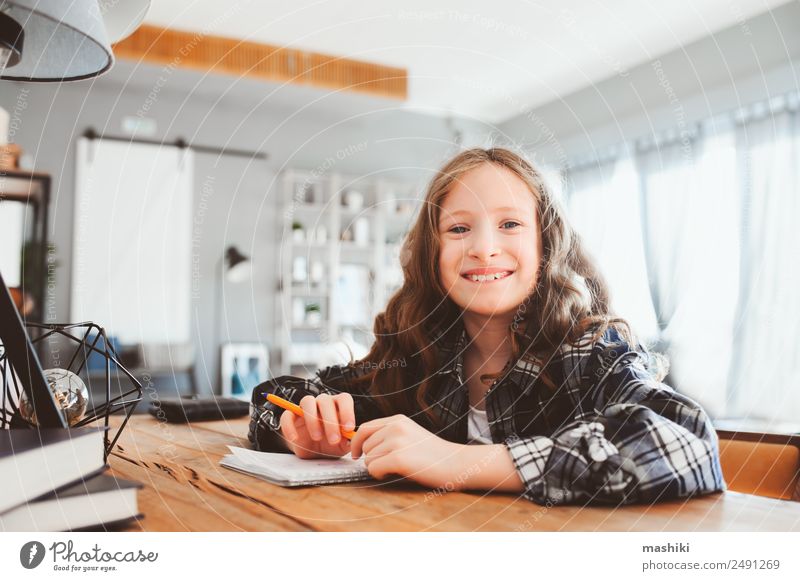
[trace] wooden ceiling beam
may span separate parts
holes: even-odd
[[[171,67],[279,82],[283,82],[329,89],[350,91],[388,98],[403,100],[407,99],[407,72],[405,68],[392,67],[296,49],[191,32],[180,31],[143,24],[129,37],[113,46],[116,58]]]

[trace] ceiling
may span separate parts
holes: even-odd
[[[436,115],[455,115],[492,123],[501,122],[533,107],[549,102],[647,61],[729,26],[747,27],[747,19],[782,4],[787,0],[684,0],[672,3],[661,0],[496,0],[492,2],[469,0],[393,0],[358,1],[354,0],[242,0],[229,4],[213,0],[172,1],[154,0],[145,22],[154,25],[285,46],[406,68],[409,75],[409,100],[402,106]]]

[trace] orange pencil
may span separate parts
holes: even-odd
[[[300,417],[303,417],[303,410],[297,405],[291,402],[273,394],[265,394],[268,401],[286,410],[290,411]],[[345,430],[343,427],[340,427],[341,435],[348,439],[352,439],[357,432]]]

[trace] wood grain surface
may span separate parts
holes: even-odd
[[[435,492],[410,482],[373,481],[316,487],[284,488],[223,467],[217,463],[228,452],[227,445],[247,447],[247,419],[186,424],[167,424],[147,415],[133,416],[109,459],[113,475],[139,481],[145,486],[139,493],[140,510],[146,516],[126,530],[157,531],[800,531],[800,504],[731,492],[710,495],[689,500],[621,507],[579,506],[541,506],[514,494],[482,492]]]
[[[408,74],[406,69],[299,49],[291,46],[283,46],[217,36],[200,32],[184,31],[143,24],[131,35],[113,46],[115,58],[163,66],[168,69],[179,68],[227,75],[239,78],[246,77],[281,83],[288,83],[355,92],[405,101],[408,95]]]

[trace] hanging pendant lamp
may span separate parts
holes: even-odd
[[[58,82],[84,79],[97,76],[110,69],[114,62],[110,43],[131,32],[143,19],[150,1],[132,0],[119,0],[114,10],[101,10],[97,0],[0,0],[0,78],[9,80],[43,82]],[[114,37],[110,39],[104,18],[119,17],[120,12],[131,15],[127,23],[117,30],[112,26]]]

